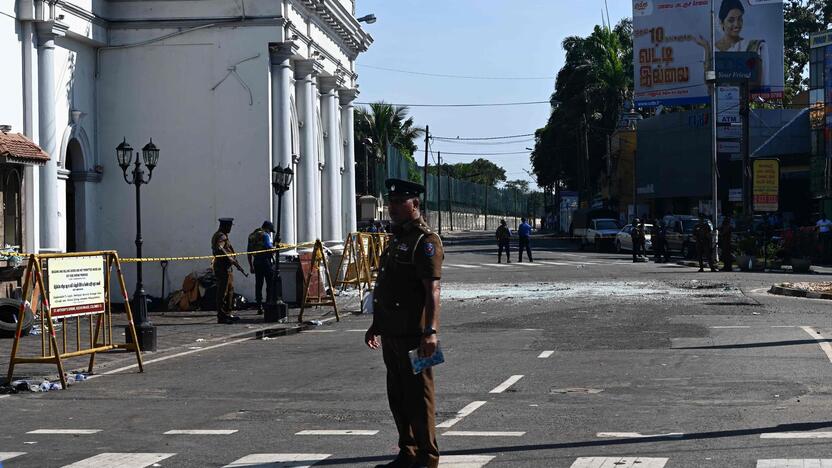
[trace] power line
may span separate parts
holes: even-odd
[[[528,144],[531,142],[535,141],[535,139],[522,139],[524,140],[500,141],[493,141],[489,142],[483,141],[471,141],[443,140],[433,141],[434,144],[438,143],[443,144],[452,144],[469,146],[487,146],[521,144]]]
[[[443,151],[442,153],[448,155],[473,156],[491,156],[508,155],[527,154],[531,153],[529,151],[507,152],[447,152]]]
[[[526,137],[535,136],[534,132],[527,134],[523,134],[502,136],[482,137],[453,137],[431,136],[432,139],[437,140],[449,140],[462,141],[485,140],[492,140],[507,139],[522,138]]]
[[[492,107],[515,106],[527,105],[546,104],[550,105],[550,101],[534,101],[518,102],[496,103],[483,103],[475,104],[477,103],[463,104],[414,104],[388,103],[393,106],[404,107]],[[366,102],[357,102],[358,105],[370,105],[376,103]]]
[[[360,63],[356,66],[372,69],[407,74],[444,78],[463,79],[486,80],[553,80],[555,76],[537,77],[519,77],[497,76],[484,76],[464,75],[446,74],[422,72],[410,70],[376,66]]]

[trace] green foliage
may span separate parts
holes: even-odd
[[[370,175],[370,192],[373,193],[380,188],[381,180],[374,180],[378,171],[374,169],[377,164],[383,164],[386,160],[388,145],[395,148],[409,161],[414,161],[413,155],[417,148],[414,140],[424,135],[424,129],[416,126],[412,117],[407,116],[409,109],[405,106],[395,106],[383,102],[371,103],[368,107],[357,107],[354,112],[354,119],[355,157],[358,164],[356,174],[356,187],[364,187],[363,177],[366,172],[364,153],[365,149],[364,141],[371,141],[366,147]],[[420,180],[421,176],[414,170],[410,170],[408,175],[413,180]]]
[[[516,190],[524,194],[529,192],[529,182],[521,179],[506,181],[505,183],[505,187],[512,190]]]
[[[442,164],[441,175],[484,185],[495,187],[498,182],[504,182],[506,178],[504,169],[490,161],[480,158],[468,163]],[[437,170],[436,166],[432,166],[427,170],[431,174],[437,174]]]
[[[786,100],[789,100],[800,91],[807,89],[808,79],[804,72],[809,61],[809,40],[810,34],[828,29],[832,23],[832,3],[828,0],[784,0],[784,43]]]

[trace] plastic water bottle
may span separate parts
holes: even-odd
[[[58,382],[51,382],[50,385],[49,390],[60,390],[62,389],[62,385]]]
[[[42,392],[46,392],[50,391],[51,387],[51,383],[49,381],[45,381],[41,383],[39,387],[40,388]]]
[[[79,372],[73,375],[76,382],[80,382],[86,380],[87,380],[87,378],[86,374]]]

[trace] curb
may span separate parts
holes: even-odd
[[[768,292],[771,294],[793,297],[798,297],[816,299],[832,300],[832,293],[823,293],[807,291],[802,289],[793,288],[785,286],[786,282],[781,284],[776,284],[771,287]]]

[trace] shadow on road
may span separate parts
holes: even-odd
[[[807,339],[803,340],[778,341],[774,342],[748,343],[739,344],[717,345],[703,346],[685,347],[671,348],[677,350],[710,349],[744,349],[753,348],[776,347],[807,344],[814,344],[828,342],[832,342],[832,340],[826,339],[817,340],[811,339]]]

